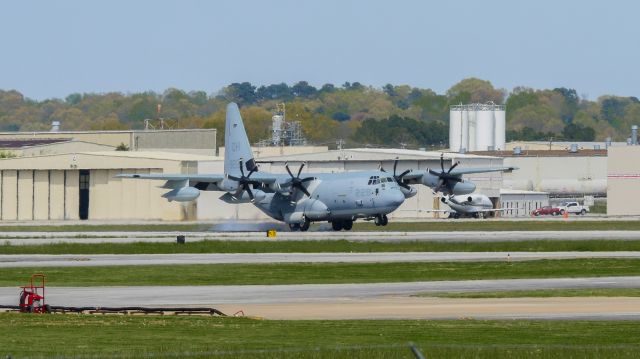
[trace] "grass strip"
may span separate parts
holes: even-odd
[[[64,357],[77,356],[133,358],[157,356],[207,358],[215,357],[288,358],[412,358],[407,343],[413,341],[427,358],[471,357],[476,358],[635,358],[640,348],[639,321],[535,321],[519,320],[497,321],[463,320],[446,321],[390,320],[280,321],[233,318],[148,316],[33,315],[6,313],[0,315],[0,357]]]
[[[88,225],[84,224],[40,225],[4,225],[0,226],[0,232],[91,232],[136,232],[157,231],[161,232],[168,231],[193,232],[209,231],[213,228],[213,224],[201,223],[173,223],[169,224],[92,224]]]
[[[423,293],[414,295],[420,297],[460,298],[539,298],[562,297],[640,297],[640,288],[588,288],[586,289],[547,289],[529,290],[507,291],[477,292],[451,292],[429,293]]]
[[[183,253],[318,253],[357,252],[361,253],[378,252],[486,252],[504,251],[511,252],[520,251],[541,252],[564,251],[640,251],[640,240],[572,240],[564,241],[546,240],[487,242],[427,242],[423,241],[375,242],[363,242],[343,240],[311,241],[231,241],[205,240],[183,244],[142,242],[128,243],[104,243],[88,244],[68,242],[38,245],[18,245],[4,244],[0,245],[0,254],[160,254]]]
[[[56,286],[193,285],[306,284],[337,283],[367,283],[489,279],[579,277],[640,275],[640,259],[573,259],[569,260],[543,260],[506,262],[457,262],[365,263],[352,264],[348,263],[295,263],[249,264],[170,265],[164,266],[158,265],[96,267],[50,267],[40,268],[32,267],[6,268],[0,269],[0,286],[14,286],[23,284],[33,272],[44,272],[47,276],[47,285]]]
[[[621,230],[640,230],[640,221],[630,220],[585,220],[579,217],[571,220],[565,220],[561,218],[529,220],[515,220],[459,221],[449,220],[418,222],[390,222],[387,226],[379,227],[370,222],[355,222],[352,230],[365,231],[534,231]],[[126,224],[66,225],[0,225],[0,231],[5,232],[99,232],[122,231],[133,232],[156,231],[176,231],[185,232],[212,231],[216,228],[214,223],[171,223],[167,224]],[[312,230],[318,227],[313,225]]]
[[[500,220],[474,221],[467,221],[461,222],[453,220],[448,220],[425,222],[391,222],[386,226],[379,227],[370,222],[358,222],[354,223],[353,230],[364,231],[479,231],[584,231],[601,230],[605,231],[612,230],[640,230],[640,221],[592,220],[581,220],[582,218],[574,220],[563,220],[562,218],[552,219],[504,221]]]

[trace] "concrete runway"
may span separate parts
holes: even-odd
[[[452,318],[468,317],[483,318],[527,318],[550,319],[581,318],[610,319],[640,319],[640,298],[534,298],[480,299],[417,298],[409,296],[417,293],[444,292],[502,291],[507,290],[587,288],[640,288],[640,276],[628,277],[574,278],[414,282],[406,283],[334,284],[296,285],[195,286],[102,287],[48,287],[47,294],[48,304],[71,306],[213,306],[229,314],[242,309],[246,315],[278,319],[331,319]],[[19,290],[15,287],[0,287],[0,304],[16,304]]]
[[[401,262],[438,262],[461,261],[518,261],[548,259],[611,258],[640,258],[640,251],[581,252],[573,251],[565,252],[389,252],[367,253],[235,253],[221,254],[217,253],[173,254],[79,255],[0,255],[0,268],[15,267],[75,267],[98,266],[151,265],[212,264],[243,263],[247,264],[268,263],[378,263]]]
[[[380,231],[362,232],[344,232],[322,231],[320,232],[279,232],[276,238],[267,238],[264,232],[103,232],[89,232],[85,233],[71,232],[1,232],[0,237],[0,243],[16,245],[37,244],[46,244],[63,242],[82,243],[120,243],[143,242],[175,242],[177,235],[184,234],[188,242],[208,240],[243,241],[298,241],[345,240],[365,242],[369,241],[388,242],[414,241],[455,242],[485,242],[508,241],[547,240],[640,240],[640,231],[495,231],[491,232],[477,231],[437,232],[384,232]]]

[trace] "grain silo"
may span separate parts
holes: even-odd
[[[449,138],[450,150],[456,152],[473,151],[504,150],[505,146],[505,106],[491,103],[481,104],[455,105],[450,107],[450,134]]]
[[[467,112],[468,116],[468,151],[476,151],[476,140],[477,118],[476,113],[474,105],[466,105]]]
[[[462,152],[466,145],[463,145],[462,132],[463,123],[462,120],[462,106],[452,106],[450,109],[450,121],[449,138],[449,142],[450,150],[454,152]]]
[[[495,128],[493,105],[478,105],[476,108],[476,118],[475,145],[474,150],[481,151],[494,150]]]
[[[501,150],[505,150],[505,146],[506,142],[505,138],[506,134],[506,114],[504,105],[495,105],[494,108],[495,123],[494,142],[494,149],[499,151]]]

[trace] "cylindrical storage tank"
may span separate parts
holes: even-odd
[[[462,147],[461,145],[462,137],[462,109],[458,106],[452,106],[450,109],[450,117],[449,140],[449,146],[450,151],[455,152],[459,152]]]
[[[460,152],[465,152],[469,150],[469,113],[468,108],[465,107],[462,111],[462,116],[461,139],[461,148],[462,148]]]
[[[494,148],[499,151],[505,150],[506,140],[505,141],[506,131],[506,115],[504,106],[496,106],[494,113],[495,124],[494,139],[495,143],[494,144]]]
[[[483,151],[492,150],[494,147],[494,122],[493,107],[485,108],[487,107],[480,107],[476,113],[476,122],[475,143],[477,151]]]
[[[471,105],[467,105],[468,121],[468,144],[467,151],[477,151],[476,140],[476,111],[475,106]]]
[[[607,180],[605,179],[586,180],[570,179],[546,179],[541,181],[535,190],[547,192],[553,195],[604,195],[607,191]]]

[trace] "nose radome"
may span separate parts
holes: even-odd
[[[399,190],[395,191],[392,191],[392,193],[390,197],[390,200],[393,206],[398,206],[402,204],[404,202],[405,198],[404,194],[400,191]]]

